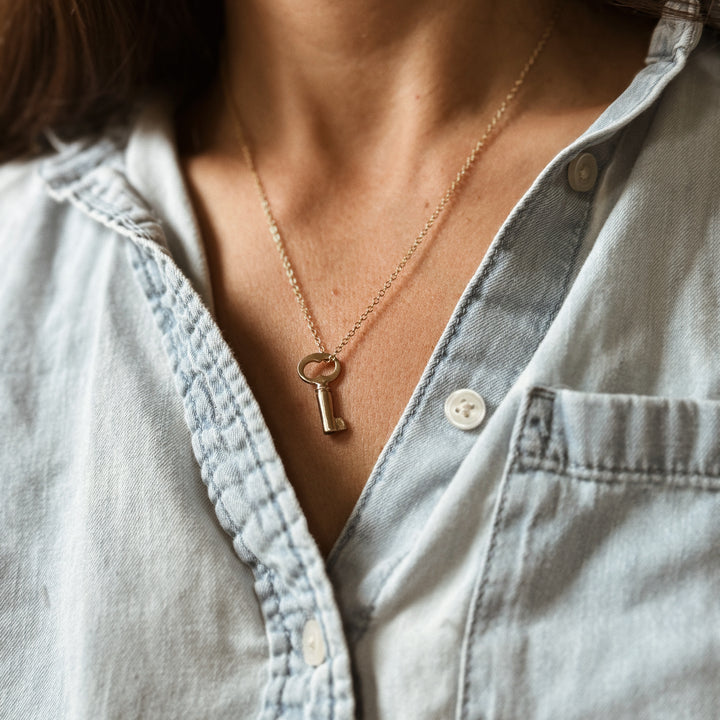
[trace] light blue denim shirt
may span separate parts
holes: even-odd
[[[175,152],[169,111],[150,105],[129,128],[62,147],[54,155],[0,169],[0,715],[4,718],[192,718],[465,720],[718,718],[720,708],[720,45],[692,22],[662,20],[654,33],[646,66],[596,122],[548,165],[509,216],[467,288],[328,561],[316,548],[259,408],[213,318],[208,270]],[[477,429],[461,430],[444,416],[445,398],[464,387],[484,397],[488,413]],[[584,153],[584,173],[570,163]]]

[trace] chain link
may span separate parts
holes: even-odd
[[[334,361],[385,296],[387,292],[425,239],[441,214],[450,203],[479,156],[524,82],[526,77],[546,45],[553,31],[559,14],[560,4],[556,3],[550,20],[520,73],[488,124],[483,134],[473,148],[425,224],[395,268],[350,329],[331,353],[328,362]],[[301,290],[278,228],[278,224],[274,215],[247,141],[238,109],[232,97],[226,75],[223,76],[227,103],[234,121],[235,130],[241,147],[243,158],[253,177],[273,241],[280,255],[285,272],[303,316],[320,352],[327,352]]]

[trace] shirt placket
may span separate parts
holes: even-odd
[[[258,407],[216,323],[185,275],[179,270],[167,252],[162,227],[125,180],[118,157],[118,149],[107,143],[102,152],[79,149],[74,161],[64,160],[61,175],[50,181],[55,198],[68,200],[98,221],[132,240],[127,246],[130,261],[156,321],[184,409],[196,459],[220,524],[229,534],[238,557],[253,570],[256,593],[265,624],[269,654],[261,718],[345,720],[354,717],[354,701],[349,658],[341,621],[323,560],[313,540]],[[88,163],[95,167],[85,173]]]

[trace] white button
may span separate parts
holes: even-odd
[[[461,429],[466,430],[474,429],[482,423],[486,413],[486,407],[483,398],[471,389],[461,389],[455,391],[446,399],[444,408],[445,414],[449,421],[455,426]]]
[[[326,657],[326,650],[321,627],[317,620],[313,618],[307,621],[303,629],[302,640],[302,650],[304,659],[306,663],[312,666],[318,666],[323,663]]]
[[[592,189],[595,185],[598,175],[598,166],[595,157],[590,153],[585,152],[578,155],[568,166],[568,180],[570,185],[575,191],[582,192],[586,192]]]

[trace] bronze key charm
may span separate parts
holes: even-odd
[[[327,353],[314,353],[305,357],[298,363],[297,370],[300,377],[304,382],[314,385],[322,421],[323,433],[329,434],[347,429],[343,419],[334,417],[332,395],[328,385],[339,376],[341,369],[340,361]],[[320,374],[311,378],[304,374],[304,368],[311,363],[320,363],[331,362],[331,357],[334,364],[333,370],[327,375]]]

